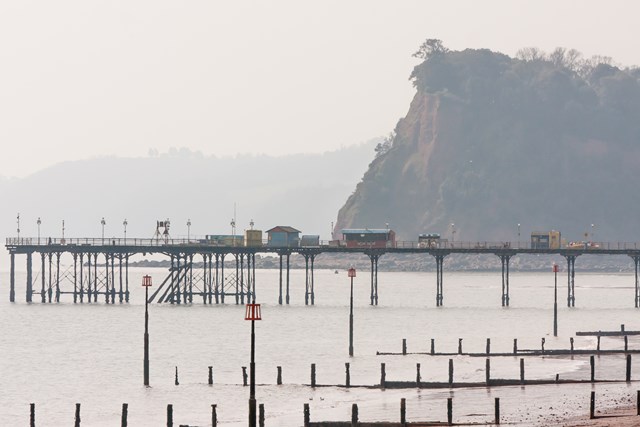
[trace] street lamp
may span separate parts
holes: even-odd
[[[127,227],[128,223],[127,219],[125,218],[123,222],[124,232],[124,241],[126,245],[126,243]]]
[[[517,247],[518,249],[520,248],[520,244],[521,228],[521,224],[519,223],[517,224],[518,232],[518,240]]]
[[[143,380],[145,386],[149,386],[149,344],[148,323],[149,319],[148,314],[148,289],[152,284],[152,279],[150,275],[145,275],[142,280],[142,286],[145,287],[145,318],[144,341],[144,349],[143,372]]]
[[[62,223],[62,239],[61,243],[64,244],[65,242],[65,221],[63,218]]]
[[[191,221],[189,218],[187,221],[188,232],[188,236],[187,241],[190,241],[190,233]]]
[[[38,246],[40,243],[40,233],[41,219],[39,216],[37,220],[38,238]]]
[[[591,227],[591,242],[595,241],[594,240],[594,228],[595,226],[592,222]]]
[[[104,230],[106,223],[106,222],[103,216],[101,220],[102,232],[102,244],[104,244]]]
[[[230,223],[232,231],[233,246],[235,246],[235,229],[236,225],[235,218],[232,218],[231,222]]]
[[[453,223],[451,223],[452,233],[452,241],[451,239],[452,245],[455,239],[455,232],[456,232],[455,228],[455,224]]]
[[[351,267],[348,271],[348,276],[350,279],[350,306],[349,329],[349,356],[353,358],[353,278],[356,277],[356,272],[355,268]]]
[[[557,316],[558,316],[557,307],[557,275],[559,268],[557,264],[553,264],[554,280],[554,320],[553,329],[554,337],[557,337],[557,325],[558,321]]]
[[[17,217],[17,235],[19,241],[20,235],[20,215],[18,212]]]
[[[252,303],[246,305],[245,320],[251,320],[251,350],[250,373],[250,386],[249,409],[249,427],[256,427],[256,410],[255,387],[255,320],[261,320],[261,313],[260,304],[255,304],[255,296]]]

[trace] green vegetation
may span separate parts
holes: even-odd
[[[428,39],[413,56],[424,59],[409,76],[417,91],[408,114],[399,122],[390,138],[376,149],[376,157],[354,192],[340,212],[336,227],[377,227],[389,222],[402,239],[413,239],[419,232],[438,232],[447,236],[452,222],[456,224],[456,240],[516,240],[516,223],[523,224],[521,241],[534,229],[560,229],[567,239],[580,239],[591,223],[598,224],[596,240],[640,240],[640,223],[635,214],[640,206],[636,182],[640,180],[640,68],[615,65],[609,57],[584,58],[577,50],[559,48],[547,54],[535,48],[523,48],[514,58],[485,49],[450,51],[440,40]]]

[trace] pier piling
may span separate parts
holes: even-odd
[[[350,364],[351,363],[347,362],[345,364],[345,377],[346,375],[345,381],[345,385],[346,387],[350,387]]]
[[[314,363],[312,364],[311,365],[311,387],[315,387],[316,385],[316,364]]]
[[[35,403],[30,403],[30,427],[35,427]],[[639,400],[637,401],[639,402],[638,409],[640,415],[640,391],[638,391]]]
[[[282,385],[282,368],[281,366],[277,366],[277,385]]]
[[[213,385],[213,366],[208,366],[208,385]]]
[[[173,427],[173,406],[172,404],[168,404],[167,407],[167,427]]]
[[[212,404],[211,406],[212,416],[212,427],[217,427],[217,406],[216,404]]]

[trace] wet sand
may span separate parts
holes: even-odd
[[[558,420],[556,424],[551,424],[563,427],[625,427],[640,426],[640,416],[637,415],[637,411],[635,407],[621,407],[623,408],[618,408],[599,411],[596,411],[596,419],[589,419],[588,415],[580,417],[576,417],[563,420]]]

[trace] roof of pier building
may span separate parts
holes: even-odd
[[[289,226],[277,226],[265,232],[268,233],[283,232],[288,233],[300,233],[301,231]]]

